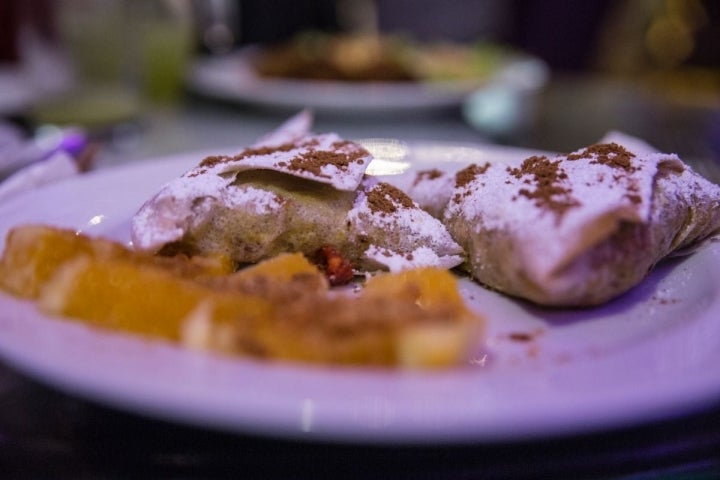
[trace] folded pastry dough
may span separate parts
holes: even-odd
[[[426,208],[439,214],[453,237],[468,253],[466,268],[480,282],[497,290],[541,304],[556,306],[593,306],[616,297],[639,283],[659,260],[671,254],[687,253],[720,230],[720,187],[701,177],[675,155],[652,152],[643,143],[627,142],[630,150],[616,143],[597,144],[564,156],[536,156],[507,163],[472,165],[454,174],[419,174],[408,193]]]
[[[462,250],[439,221],[420,208],[405,194],[396,188],[363,175],[373,157],[364,148],[333,133],[309,134],[311,119],[308,113],[303,112],[237,155],[209,157],[180,177],[171,181],[141,207],[132,220],[132,242],[138,250],[172,252],[180,251],[191,254],[223,254],[240,263],[252,263],[285,252],[299,252],[312,256],[323,246],[331,245],[361,270],[384,268],[394,271],[421,266],[454,267],[463,261]]]

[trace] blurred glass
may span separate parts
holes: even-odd
[[[212,54],[220,55],[228,53],[234,48],[240,37],[241,2],[234,0],[192,0],[192,12],[197,36],[203,49]]]
[[[21,54],[24,62],[33,72],[32,77],[36,83],[44,82],[46,77],[59,76],[64,78],[62,88],[55,88],[47,94],[39,93],[40,98],[33,107],[32,115],[36,123],[73,124],[91,127],[100,127],[126,121],[137,116],[140,110],[140,103],[135,81],[129,40],[131,36],[121,2],[110,0],[59,0],[46,5],[30,2],[34,6],[49,6],[51,11],[45,12],[31,11],[27,23],[22,27],[23,35]],[[40,15],[46,18],[50,28],[45,32],[39,31],[32,20]]]
[[[73,65],[78,81],[89,85],[108,84],[115,84],[126,79],[130,60],[127,48],[130,33],[124,17],[123,4],[113,0],[59,0],[56,21],[59,37]]]
[[[147,105],[175,102],[181,98],[185,71],[192,49],[193,38],[188,0],[59,0],[48,4],[52,7],[49,13],[52,30],[51,35],[41,35],[32,23],[25,26],[22,53],[25,62],[35,72],[33,76],[38,83],[51,76],[65,78],[64,89],[55,88],[52,95],[45,95],[35,106],[33,113],[36,121],[40,123],[73,124],[91,127],[101,127],[129,121],[138,117]]]
[[[138,31],[135,40],[138,44],[141,89],[145,97],[153,102],[170,103],[175,102],[181,97],[184,84],[184,77],[193,49],[194,36],[190,2],[183,0],[137,0],[128,3],[130,23]]]

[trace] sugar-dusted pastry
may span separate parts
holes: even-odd
[[[387,181],[396,186],[406,193],[422,208],[437,218],[441,218],[445,208],[449,201],[452,194],[455,183],[455,173],[447,170],[441,170],[437,168],[419,170],[410,170],[402,174],[389,177]]]
[[[720,187],[697,174],[674,154],[655,153],[636,146],[636,154],[615,142],[594,145],[567,155],[530,157],[512,162],[475,164],[456,172],[442,215],[443,223],[468,254],[467,269],[480,282],[505,293],[545,305],[562,306],[592,306],[612,299],[639,283],[659,260],[671,254],[687,251],[720,232]],[[419,180],[418,189],[423,182],[444,180],[438,177]]]
[[[136,248],[147,251],[223,254],[240,263],[256,262],[283,252],[300,252],[310,256],[325,246],[332,246],[361,270],[385,268],[395,271],[418,266],[435,266],[450,268],[462,262],[462,250],[439,221],[421,209],[402,191],[364,175],[373,156],[359,144],[342,139],[334,133],[312,134],[308,132],[311,120],[305,111],[252,146],[235,155],[208,157],[196,167],[168,183],[136,213],[132,222],[132,240]]]

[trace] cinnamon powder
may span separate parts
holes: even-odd
[[[518,194],[533,200],[536,206],[553,212],[561,218],[569,209],[580,206],[580,202],[572,196],[572,189],[562,184],[568,177],[560,165],[560,160],[552,161],[544,156],[533,156],[524,160],[519,168],[507,168],[507,172],[519,180],[526,176],[530,176],[524,183],[536,186],[534,190],[523,188],[519,190]]]
[[[568,160],[591,159],[590,164],[603,164],[615,169],[621,170],[625,174],[630,174],[638,171],[641,167],[633,165],[633,159],[635,155],[620,145],[615,143],[609,143],[605,144],[596,144],[586,148],[580,152],[575,154],[571,154],[567,156]],[[638,204],[642,202],[641,196],[637,193],[638,187],[634,184],[630,184],[627,188],[628,192],[624,195],[631,203]],[[624,176],[622,173],[613,177],[616,182],[620,182]]]
[[[429,170],[425,170],[417,172],[416,177],[413,183],[413,186],[417,186],[420,182],[425,181],[430,181],[439,178],[443,175],[442,171],[438,169],[433,169]]]
[[[472,164],[465,168],[457,172],[456,177],[456,188],[460,188],[465,186],[474,181],[476,177],[483,174],[487,171],[490,166],[489,162],[481,166],[477,164]]]
[[[278,167],[287,168],[292,171],[303,171],[311,173],[315,176],[329,178],[329,175],[321,173],[322,168],[327,165],[333,165],[342,171],[346,171],[350,164],[355,163],[364,164],[364,158],[371,155],[363,148],[349,141],[336,141],[331,145],[332,151],[314,149],[319,144],[315,138],[306,141],[297,143],[287,143],[274,147],[265,147],[247,148],[235,156],[211,156],[204,159],[199,165],[200,169],[193,175],[198,175],[219,164],[239,161],[251,157],[268,155],[279,152],[287,152],[297,149],[309,147],[307,151],[299,153],[288,161],[279,162]],[[348,153],[342,150],[349,146],[353,147]]]
[[[602,164],[622,170],[628,173],[633,173],[639,169],[633,165],[632,160],[636,156],[618,143],[608,143],[606,144],[596,144],[588,147],[578,153],[568,155],[567,159],[572,161],[582,159],[591,159],[590,164]]]
[[[369,208],[373,213],[377,213],[383,216],[397,212],[401,208],[415,208],[412,199],[406,194],[399,189],[386,183],[380,183],[368,191],[367,196]]]
[[[211,168],[217,165],[224,163],[243,160],[245,158],[256,156],[268,155],[277,152],[286,152],[298,147],[292,143],[287,143],[276,147],[267,147],[247,148],[238,154],[233,156],[211,156],[204,159],[199,165],[200,167]]]
[[[344,171],[353,163],[364,164],[364,157],[369,156],[369,154],[365,149],[359,148],[353,150],[348,153],[341,151],[342,148],[350,145],[350,142],[343,141],[332,143],[333,151],[311,149],[305,153],[300,154],[291,159],[288,163],[289,170],[310,172],[315,176],[329,178],[329,175],[322,173],[321,169],[327,165],[333,165],[339,169]]]

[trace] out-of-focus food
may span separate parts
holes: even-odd
[[[183,277],[197,277],[229,274],[234,268],[234,264],[225,257],[188,257],[183,255],[172,257],[151,256],[130,251],[122,245],[102,238],[90,238],[68,229],[61,229],[43,225],[30,225],[11,230],[7,235],[5,249],[0,262],[0,288],[20,297],[36,298],[42,285],[56,272],[60,265],[72,259],[82,256],[96,259],[100,261],[118,259],[148,263]]]
[[[253,65],[257,73],[263,77],[308,80],[320,80],[350,82],[410,82],[456,80],[484,80],[509,58],[511,54],[507,48],[490,44],[421,43],[402,36],[355,33],[334,34],[319,32],[305,32],[282,43],[265,46],[254,56]]]
[[[397,366],[415,368],[438,368],[461,364],[467,357],[480,338],[483,322],[481,317],[467,308],[459,295],[453,275],[445,270],[433,268],[411,270],[398,274],[383,274],[369,280],[365,288],[333,290],[323,272],[300,253],[286,253],[237,271],[228,271],[226,261],[213,258],[177,256],[161,257],[134,251],[118,243],[47,226],[24,226],[9,231],[5,251],[0,262],[1,288],[12,295],[35,299],[44,313],[76,320],[94,326],[178,342],[187,347],[265,359],[334,364]],[[60,247],[54,253],[52,245]]]
[[[448,271],[435,268],[425,268],[398,273],[384,273],[370,279],[365,288],[356,294],[305,295],[301,292],[281,305],[273,304],[277,309],[269,315],[234,322],[235,313],[215,303],[204,303],[190,315],[185,332],[185,341],[198,348],[226,351],[239,351],[261,357],[322,363],[366,365],[394,365],[412,368],[436,368],[457,365],[466,360],[481,338],[482,319],[467,308],[457,292],[456,278]],[[437,291],[452,291],[454,295],[438,295]]]

